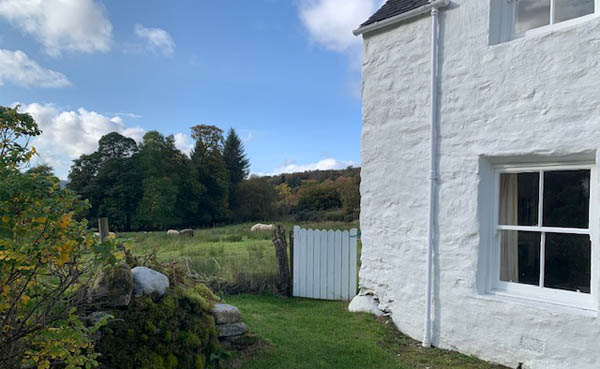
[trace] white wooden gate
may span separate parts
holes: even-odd
[[[294,226],[293,282],[293,295],[299,297],[333,300],[350,300],[356,295],[357,285],[357,228],[349,231],[320,230],[304,229]]]

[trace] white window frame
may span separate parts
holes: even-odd
[[[550,0],[550,23],[547,25],[535,28],[522,32],[516,32],[517,10],[517,4],[519,0],[498,0],[507,2],[508,13],[512,16],[507,16],[504,22],[505,34],[511,34],[510,39],[515,39],[528,36],[545,33],[549,31],[565,27],[587,21],[588,20],[600,16],[600,0],[595,0],[594,9],[594,13],[564,21],[558,22],[554,22],[555,10],[555,4],[557,0]]]
[[[593,311],[597,310],[596,299],[595,277],[597,265],[594,261],[595,257],[595,241],[594,236],[597,232],[595,224],[598,223],[596,217],[597,212],[594,203],[599,200],[595,196],[596,182],[596,166],[592,163],[576,163],[574,164],[517,165],[498,165],[494,166],[493,202],[491,219],[492,223],[490,242],[492,246],[491,259],[488,280],[488,292],[497,295],[524,299],[536,302],[548,303],[584,309]],[[543,195],[544,181],[542,173],[546,171],[557,171],[560,170],[590,170],[590,187],[589,224],[588,229],[547,227],[542,226],[543,216]],[[583,293],[542,287],[544,281],[545,233],[586,234],[590,236],[591,244],[591,270],[590,293]],[[504,281],[500,281],[500,254],[501,250],[500,235],[502,230],[527,231],[541,232],[542,236],[540,255],[540,285],[536,286]],[[540,172],[539,183],[540,189],[539,193],[538,226],[516,226],[499,224],[500,188],[500,175],[504,173],[524,173],[527,172]]]

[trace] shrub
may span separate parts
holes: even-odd
[[[156,304],[150,297],[133,298],[127,310],[116,310],[111,312],[115,319],[102,329],[102,335],[97,345],[97,349],[102,355],[99,360],[105,369],[135,368],[146,369],[203,369],[211,354],[218,351],[218,336],[210,309],[213,303],[217,299],[205,285],[186,283],[170,288],[166,295]]]
[[[61,190],[57,179],[42,171],[34,171],[25,175],[18,169],[35,154],[35,150],[26,146],[30,138],[40,134],[35,121],[27,114],[20,114],[17,109],[0,107],[0,167],[0,318],[0,368],[56,367],[76,368],[97,366],[93,343],[90,337],[99,326],[88,328],[83,325],[77,314],[86,307],[85,299],[80,298],[79,291],[85,290],[93,271],[101,264],[110,264],[116,262],[113,240],[100,245],[88,231],[86,221],[76,221],[74,215],[84,210],[89,205],[81,201],[68,191]]]

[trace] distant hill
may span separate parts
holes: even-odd
[[[303,181],[312,180],[319,182],[323,182],[327,180],[331,180],[334,181],[340,177],[351,177],[360,176],[360,167],[347,167],[349,168],[338,170],[317,170],[293,173],[286,173],[273,176],[266,176],[267,182],[275,186],[285,183],[291,188],[294,189],[300,187]]]

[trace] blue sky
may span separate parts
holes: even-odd
[[[114,130],[139,140],[148,129],[176,135],[177,146],[185,151],[190,149],[189,127],[196,124],[214,124],[226,130],[233,126],[244,140],[253,173],[272,173],[320,168],[336,168],[360,164],[360,60],[361,40],[353,37],[350,32],[374,11],[380,0],[180,0],[173,2],[154,0],[134,1],[100,0],[0,0],[0,105],[19,103],[36,118],[45,133],[34,143],[42,155],[39,160],[52,164],[60,178],[65,178],[72,159],[95,150],[98,137]]]

